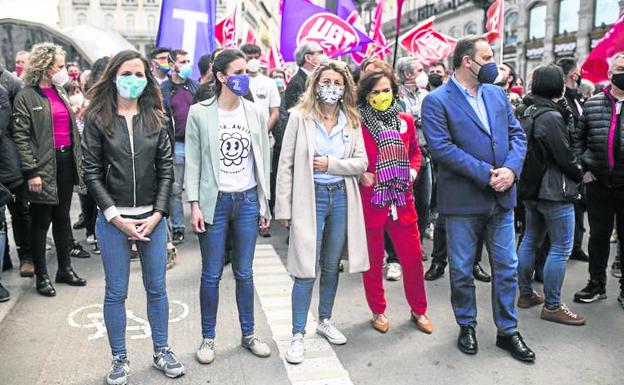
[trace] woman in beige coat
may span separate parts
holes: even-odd
[[[320,269],[319,323],[316,332],[335,344],[346,344],[346,337],[330,323],[330,318],[338,283],[340,258],[346,245],[349,258],[349,269],[352,273],[365,271],[369,268],[364,221],[358,186],[358,177],[367,167],[367,160],[355,102],[355,88],[351,75],[343,63],[336,61],[328,61],[323,63],[310,74],[307,84],[307,89],[298,105],[292,110],[283,141],[277,176],[275,218],[291,230],[287,265],[289,272],[295,279],[292,296],[293,338],[285,359],[291,363],[301,363],[304,356],[303,344],[307,317],[316,275]]]

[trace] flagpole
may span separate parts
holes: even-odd
[[[500,47],[500,62],[502,66],[502,64],[504,60],[503,58],[504,52],[504,41],[505,35],[504,37],[505,29],[504,31],[505,21],[505,16],[504,12],[505,8],[504,4],[504,0],[501,0],[501,16],[500,14],[501,20],[501,26]]]
[[[397,3],[396,27],[395,46],[393,61],[392,66],[394,70],[396,64],[399,47],[399,40],[401,23],[403,0],[398,0]]]

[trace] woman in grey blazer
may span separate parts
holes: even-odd
[[[249,81],[244,54],[238,50],[226,49],[221,52],[213,63],[213,72],[216,83],[215,97],[192,106],[189,113],[186,130],[186,165],[185,176],[188,199],[191,205],[191,224],[194,231],[198,233],[202,258],[202,269],[200,295],[203,340],[196,356],[200,363],[207,364],[213,361],[215,356],[214,345],[216,319],[219,296],[219,283],[224,265],[225,239],[229,236],[233,245],[232,260],[236,282],[236,296],[242,332],[242,345],[258,357],[268,357],[271,353],[269,346],[254,336],[254,293],[252,265],[258,227],[266,230],[270,225],[270,213],[268,207],[270,162],[267,120],[259,107],[243,98],[249,91]]]

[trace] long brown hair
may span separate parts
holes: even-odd
[[[301,112],[304,117],[314,119],[319,119],[322,115],[320,108],[320,104],[316,98],[317,86],[322,73],[328,70],[334,71],[342,75],[345,87],[343,97],[340,106],[345,114],[349,123],[352,128],[359,128],[359,114],[356,107],[355,84],[348,68],[344,63],[333,60],[329,60],[322,63],[310,74],[306,83],[306,89],[295,109]]]
[[[164,117],[162,96],[158,85],[150,70],[149,62],[140,53],[130,50],[126,50],[118,53],[111,58],[103,74],[99,80],[89,91],[87,95],[89,104],[84,114],[85,122],[92,122],[98,124],[111,134],[114,128],[114,120],[117,115],[117,90],[115,81],[117,72],[120,66],[127,61],[139,58],[143,63],[145,76],[147,80],[147,85],[138,100],[139,112],[147,132],[158,132],[162,127]]]

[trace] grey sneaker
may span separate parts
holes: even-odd
[[[202,364],[209,364],[214,361],[215,357],[215,348],[214,339],[208,338],[204,338],[201,345],[196,353],[196,357],[198,361]]]
[[[292,336],[291,344],[285,356],[286,361],[291,364],[298,364],[302,362],[304,358],[304,336],[302,333],[298,333]]]
[[[318,325],[316,329],[316,333],[326,338],[329,342],[333,344],[340,345],[346,344],[347,338],[333,325],[329,319],[323,319]]]
[[[242,338],[241,345],[250,351],[255,355],[262,358],[269,357],[271,353],[270,347],[265,343],[260,340],[253,335],[248,336],[243,336]]]
[[[111,368],[108,373],[106,378],[107,384],[112,385],[126,385],[129,374],[129,361],[125,355],[118,355],[113,357]]]
[[[387,264],[386,279],[386,280],[391,281],[397,281],[401,279],[402,273],[401,265],[398,263],[392,262]]]
[[[183,365],[177,358],[173,352],[171,351],[169,347],[164,347],[154,354],[153,359],[153,366],[158,369],[162,371],[167,377],[172,378],[176,378],[181,376],[185,374],[185,369]]]

